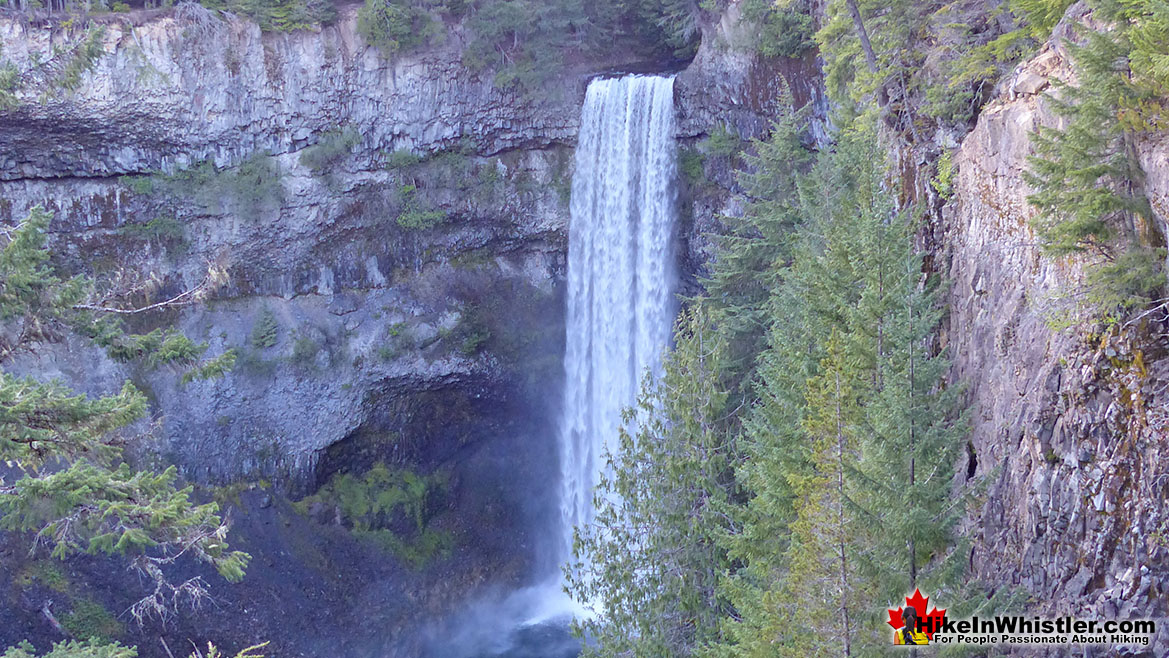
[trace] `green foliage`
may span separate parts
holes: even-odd
[[[311,29],[321,25],[330,25],[336,21],[337,11],[333,0],[199,0],[200,4],[211,9],[226,11],[249,18],[258,24],[263,31],[289,32],[294,30]]]
[[[357,26],[358,32],[368,43],[378,48],[386,55],[402,52],[409,52],[425,44],[438,34],[441,23],[437,23],[431,15],[426,4],[411,3],[400,0],[367,0],[359,10]]]
[[[53,340],[69,331],[90,337],[118,357],[141,360],[149,365],[182,363],[202,367],[194,362],[205,350],[177,333],[159,329],[143,335],[126,335],[93,305],[80,303],[90,296],[92,285],[81,276],[62,280],[51,266],[44,235],[50,216],[36,207],[25,221],[5,235],[0,254],[0,314],[11,329],[0,343],[0,443],[0,458],[21,471],[13,484],[0,483],[0,529],[37,533],[37,544],[59,559],[79,552],[127,555],[138,572],[156,585],[154,591],[131,608],[132,615],[166,614],[177,599],[199,599],[205,588],[198,578],[173,586],[166,577],[177,552],[211,564],[229,581],[241,578],[249,556],[227,548],[226,529],[215,505],[198,505],[191,500],[191,488],[179,489],[174,467],[159,474],[135,471],[120,460],[130,427],[146,416],[146,399],[128,380],[117,394],[95,397],[77,394],[58,381],[15,376],[6,367],[13,355],[29,350],[31,341]],[[69,644],[55,648],[59,655],[90,650],[90,646]],[[92,655],[120,655],[107,647]],[[50,462],[56,467],[50,472],[41,468]],[[88,613],[78,621],[97,619]]]
[[[26,84],[33,81],[37,83],[41,101],[48,101],[75,90],[80,84],[84,75],[95,67],[98,60],[105,54],[104,43],[107,32],[104,24],[87,28],[81,38],[74,42],[54,46],[51,55],[46,58],[38,53],[33,52],[33,67],[20,73],[11,62],[0,61],[0,109],[13,109],[20,103],[15,94],[22,90]]]
[[[56,643],[48,653],[40,655],[39,658],[137,658],[138,654],[136,648],[122,646],[116,642],[110,643],[94,638],[83,641],[72,640]],[[0,658],[38,658],[38,654],[32,646],[25,641],[16,646],[9,648]],[[206,652],[195,649],[189,658],[227,658],[212,644],[208,643]],[[265,658],[264,654],[256,653],[269,644],[265,643],[249,647],[235,654],[233,658]]]
[[[280,169],[273,159],[257,151],[234,168],[218,169],[209,161],[204,161],[172,175],[155,177],[154,193],[191,201],[208,212],[222,212],[229,209],[244,217],[256,215],[279,205],[283,199],[283,189]]]
[[[403,185],[399,188],[398,197],[403,207],[395,222],[401,227],[408,230],[427,230],[446,222],[448,218],[445,212],[440,210],[425,208],[416,195],[416,188],[412,185]]]
[[[130,238],[147,241],[182,241],[184,237],[184,225],[172,216],[158,216],[145,223],[137,223],[124,225],[117,230],[119,234]],[[150,180],[149,178],[141,177],[136,180]]]
[[[476,305],[470,305],[463,309],[459,322],[451,332],[449,338],[455,341],[461,354],[468,357],[474,356],[483,350],[487,345],[492,333],[483,309]]]
[[[0,500],[0,528],[23,531],[34,530],[52,546],[51,554],[59,560],[76,553],[132,555],[148,555],[154,549],[165,546],[189,546],[195,557],[214,566],[223,577],[233,582],[240,580],[250,556],[240,551],[228,551],[224,539],[227,528],[220,523],[216,504],[195,505],[190,499],[193,488],[176,489],[177,472],[173,466],[158,474],[135,471],[125,464],[109,469],[78,460],[65,469],[51,474],[23,478],[14,485],[14,491]]]
[[[321,345],[310,336],[304,335],[300,335],[294,342],[291,357],[292,362],[304,366],[312,365],[315,361],[321,349]]]
[[[150,195],[154,190],[154,181],[152,177],[147,175],[124,175],[119,178],[119,182],[127,186],[133,193],[141,195]]]
[[[339,128],[322,135],[317,143],[304,149],[299,158],[300,163],[311,170],[317,175],[325,173],[337,166],[337,164],[350,154],[354,146],[360,143],[361,135],[355,130],[351,128],[343,129]]]
[[[1014,0],[988,8],[984,5],[936,2],[916,3],[903,0],[832,0],[826,5],[825,18],[815,36],[823,58],[827,90],[838,103],[845,120],[876,105],[887,124],[917,141],[937,123],[968,123],[997,80],[1045,41],[1069,4],[1069,0]],[[871,48],[865,49],[863,37],[867,37]]]
[[[274,315],[269,308],[265,308],[256,322],[253,328],[250,338],[251,345],[257,349],[263,349],[271,347],[277,343],[279,326]]]
[[[753,141],[754,155],[746,156],[746,170],[738,176],[749,201],[745,218],[723,218],[729,230],[716,238],[719,250],[711,274],[703,283],[708,294],[702,299],[729,340],[729,359],[742,381],[751,380],[750,369],[766,338],[769,310],[767,302],[776,283],[778,270],[791,256],[790,243],[794,228],[800,220],[796,197],[796,182],[811,162],[812,154],[801,144],[801,137],[808,114],[806,109],[795,111],[791,108],[790,94],[784,94],[787,109],[772,127],[770,136],[764,141]]]
[[[765,56],[797,58],[801,57],[816,46],[814,21],[811,10],[804,2],[776,2],[769,0],[746,0],[742,5],[742,16],[744,21],[758,27],[760,33],[755,42],[756,50]]]
[[[86,35],[70,53],[55,82],[56,86],[63,90],[70,91],[74,90],[80,85],[82,76],[93,69],[98,59],[105,54],[103,43],[106,35],[106,29],[104,25],[87,30]]]
[[[717,124],[710,132],[707,138],[702,142],[702,146],[707,154],[717,157],[736,157],[742,149],[742,141],[733,128],[728,128],[727,124]]]
[[[1082,45],[1067,44],[1076,66],[1078,86],[1060,85],[1058,98],[1051,99],[1057,112],[1065,119],[1065,128],[1042,128],[1032,137],[1036,152],[1027,179],[1035,191],[1028,199],[1039,211],[1032,224],[1046,252],[1054,256],[1081,254],[1089,258],[1090,269],[1082,297],[1085,304],[1098,311],[1139,306],[1157,297],[1166,284],[1163,261],[1155,247],[1164,240],[1151,225],[1151,208],[1144,191],[1144,174],[1136,155],[1135,143],[1145,123],[1124,115],[1124,108],[1140,107],[1153,92],[1132,77],[1129,60],[1134,48],[1124,32],[1102,33],[1087,31]]]
[[[136,658],[138,654],[136,649],[123,646],[115,642],[108,643],[96,638],[91,638],[83,641],[72,640],[56,643],[48,653],[39,655],[39,658]],[[16,646],[9,648],[0,658],[38,658],[38,654],[32,646],[25,641]]]
[[[418,164],[423,161],[423,157],[414,153],[408,149],[399,149],[389,153],[386,157],[386,161],[385,165],[387,169],[396,170],[408,168]]]
[[[694,188],[701,186],[705,176],[704,167],[705,159],[703,153],[694,148],[685,148],[680,150],[678,157],[679,169],[684,179],[688,185]]]
[[[23,590],[34,586],[42,586],[57,592],[66,593],[69,589],[70,581],[52,560],[39,559],[34,561],[19,572],[14,580],[15,584]]]
[[[936,192],[945,200],[952,198],[954,193],[953,186],[953,179],[956,172],[954,168],[952,157],[952,152],[947,150],[940,155],[937,161],[937,173],[935,178],[931,181],[931,185]]]
[[[375,540],[416,568],[449,550],[450,541],[446,534],[428,527],[430,509],[447,488],[447,478],[441,473],[423,476],[406,469],[391,469],[380,461],[360,477],[347,473],[334,475],[317,493],[302,500],[298,505],[304,511],[318,504],[335,509],[337,516],[357,534]],[[393,531],[404,525],[408,528],[403,532]]]
[[[744,564],[725,584],[738,615],[724,625],[728,640],[720,656],[800,656],[873,650],[889,642],[875,614],[913,583],[925,583],[959,602],[960,565],[966,554],[952,534],[962,507],[950,496],[951,476],[965,433],[955,391],[938,393],[949,363],[923,349],[940,320],[935,286],[921,287],[921,258],[913,253],[909,222],[892,213],[891,201],[882,190],[883,163],[870,129],[842,134],[834,154],[822,155],[811,173],[797,181],[798,193],[790,202],[800,219],[787,266],[780,264],[769,312],[769,344],[758,359],[759,401],[744,423],[745,458],[738,477],[752,498],[738,512],[739,528],[725,539],[732,557]]]
[[[637,411],[624,420],[637,431],[626,431],[597,490],[595,524],[580,529],[568,588],[576,599],[597,603],[599,617],[578,622],[580,631],[597,642],[587,654],[735,657],[878,654],[889,643],[879,612],[917,584],[965,611],[970,597],[963,582],[969,548],[955,534],[968,492],[952,490],[967,431],[958,388],[947,385],[948,360],[928,349],[940,324],[943,287],[923,275],[923,260],[913,249],[911,212],[896,212],[885,182],[885,163],[872,123],[860,120],[838,135],[833,148],[815,154],[802,146],[803,113],[786,112],[768,140],[757,142],[740,181],[750,200],[745,218],[727,221],[730,234],[721,237],[706,295],[695,300],[681,322],[661,380],[647,383]]]
[[[125,632],[122,625],[106,607],[93,599],[83,598],[73,602],[71,612],[62,616],[61,624],[73,637],[85,640],[91,639],[106,640],[119,636]]]
[[[1099,3],[1107,16],[1124,26],[1130,49],[1128,56],[1135,83],[1143,88],[1160,92],[1161,97],[1165,96],[1165,90],[1169,85],[1169,6],[1157,0],[1101,0]],[[1164,116],[1164,101],[1155,103],[1158,115]],[[1159,123],[1165,119],[1158,117]]]
[[[16,94],[21,84],[19,73],[13,64],[8,62],[0,63],[0,110],[5,110],[15,108],[19,103]]]
[[[584,656],[685,656],[718,636],[718,620],[729,611],[718,587],[719,578],[731,564],[716,538],[726,530],[726,506],[732,480],[731,437],[717,421],[726,415],[727,392],[720,374],[726,346],[705,312],[699,308],[682,314],[675,333],[677,347],[669,354],[660,383],[647,378],[636,408],[625,411],[617,453],[605,456],[610,474],[602,477],[594,493],[595,519],[591,525],[577,529],[573,563],[567,571],[567,590],[577,600],[595,606],[602,616],[574,619],[575,631],[591,639],[584,649]]]
[[[529,94],[537,92],[541,85],[561,69],[566,51],[588,47],[597,33],[582,0],[494,0],[475,3],[475,11],[468,17],[467,27],[475,37],[464,52],[464,65],[476,72],[490,69],[496,71],[495,84],[502,88],[514,88]]]
[[[1041,42],[1047,39],[1072,2],[1072,0],[1009,0],[1008,5],[1012,13],[1022,21],[1030,36],[1034,39]]]
[[[260,643],[246,648],[237,653],[233,658],[265,658],[265,654],[257,653],[262,649],[267,646],[269,642]],[[196,649],[189,658],[228,658],[214,645],[208,642],[205,654]]]
[[[197,380],[217,379],[234,369],[238,355],[234,349],[229,349],[220,354],[189,369],[181,376],[180,383],[185,384]]]

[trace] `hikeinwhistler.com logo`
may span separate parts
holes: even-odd
[[[906,606],[888,609],[889,623],[894,629],[893,644],[906,646],[937,645],[983,645],[1000,644],[1023,645],[1045,644],[1050,645],[1131,645],[1148,646],[1156,632],[1156,622],[1150,619],[1104,620],[1075,618],[1070,616],[1054,618],[1028,617],[1020,615],[998,615],[988,618],[973,617],[959,620],[950,618],[945,609],[929,608],[929,599],[916,590],[912,595],[905,598]]]

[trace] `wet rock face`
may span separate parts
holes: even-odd
[[[1016,587],[1031,596],[1038,612],[1084,616],[1165,617],[1169,518],[1163,511],[1169,492],[1164,455],[1169,449],[1168,391],[1169,357],[1163,327],[1149,324],[1104,329],[1072,321],[1066,329],[1052,319],[1083,276],[1083,262],[1051,259],[1041,253],[1029,221],[1034,212],[1025,199],[1030,191],[1023,177],[1032,149],[1029,136],[1039,125],[1055,125],[1058,120],[1044,94],[1053,78],[1069,79],[1068,52],[1054,44],[1020,68],[985,108],[957,154],[956,194],[945,210],[952,279],[949,345],[957,377],[970,388],[973,430],[967,474],[990,478],[984,504],[968,521],[967,530],[975,540],[973,575],[997,588]],[[1164,199],[1169,183],[1164,173],[1164,144],[1142,144],[1151,199]],[[1169,629],[1162,628],[1150,655],[1161,655],[1169,644]],[[1155,209],[1164,227],[1164,207]]]

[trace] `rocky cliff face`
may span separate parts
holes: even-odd
[[[521,584],[540,546],[530,529],[545,522],[554,505],[555,429],[563,348],[563,283],[573,147],[587,79],[633,65],[624,52],[574,64],[533,95],[497,89],[491,73],[472,74],[459,63],[465,35],[455,25],[441,46],[387,59],[356,35],[354,7],[343,7],[337,25],[316,31],[264,35],[250,22],[216,18],[190,8],[104,19],[103,55],[70,93],[27,86],[16,108],[0,111],[0,222],[13,223],[38,203],[55,213],[49,232],[60,267],[105,281],[144,285],[159,300],[200,284],[210,268],[227,275],[204,303],[130,323],[136,331],[172,323],[215,353],[234,348],[240,359],[223,379],[182,384],[178,372],[112,360],[96,349],[73,342],[48,346],[17,367],[46,376],[59,376],[90,393],[108,392],[128,378],[149,395],[159,425],[142,456],[177,463],[188,478],[208,483],[268,479],[309,491],[337,470],[359,472],[379,461],[449,476],[451,492],[434,523],[454,536],[454,554],[433,574],[412,575],[332,536],[254,491],[244,496],[237,540],[256,556],[246,591],[224,590],[217,610],[203,613],[185,632],[214,627],[242,643],[266,627],[285,655],[315,648],[352,655],[417,655],[405,628],[441,613],[481,588]],[[692,146],[718,124],[728,123],[747,137],[765,133],[783,79],[799,101],[822,102],[813,61],[766,60],[738,51],[734,21],[711,27],[694,63],[677,74],[678,138]],[[36,81],[38,64],[83,38],[83,29],[58,22],[27,22],[0,18],[3,56]],[[724,185],[689,191],[693,209],[678,237],[694,265],[707,258],[702,232],[714,228],[733,184],[725,162],[705,163]],[[13,603],[1,645],[45,633],[37,599]],[[289,598],[277,584],[302,582],[303,594]],[[108,566],[79,566],[98,584]],[[255,603],[264,596],[285,599],[279,609]],[[157,641],[138,642],[150,656]]]
[[[424,469],[453,468],[463,501],[451,505],[460,518],[490,519],[496,533],[463,540],[490,545],[491,560],[465,556],[467,577],[442,588],[453,602],[472,585],[518,579],[521,567],[493,571],[507,551],[532,542],[523,527],[548,509],[525,509],[523,521],[509,517],[507,487],[548,492],[563,323],[562,283],[573,145],[586,79],[627,65],[619,53],[567,69],[535,97],[496,89],[489,75],[473,75],[459,64],[463,35],[456,26],[441,47],[388,60],[360,41],[350,7],[336,26],[317,31],[262,35],[252,23],[170,13],[108,22],[103,56],[74,92],[37,101],[35,89],[17,109],[0,112],[0,221],[13,222],[38,202],[56,213],[51,230],[64,267],[102,277],[155,271],[165,273],[158,296],[198,284],[210,263],[229,275],[207,304],[166,317],[216,352],[236,348],[241,362],[224,380],[180,385],[176,373],[121,364],[76,344],[57,346],[22,367],[65,377],[91,392],[107,391],[128,376],[149,394],[163,425],[153,449],[201,481],[277,476],[306,485],[336,470],[387,460]],[[1057,120],[1044,96],[1053,78],[1070,78],[1067,53],[1055,42],[1005,80],[957,151],[954,196],[946,203],[934,250],[953,278],[947,341],[957,377],[969,387],[974,428],[964,476],[987,476],[988,490],[966,527],[975,540],[973,574],[992,588],[1020,588],[1043,613],[1165,617],[1169,571],[1168,466],[1169,349],[1161,326],[1053,328],[1049,312],[1082,275],[1080,264],[1041,256],[1030,228],[1025,180],[1030,131]],[[692,148],[717,124],[727,123],[745,138],[764,134],[782,84],[820,109],[814,135],[822,136],[826,111],[813,61],[767,60],[736,49],[742,37],[733,7],[720,24],[710,26],[695,61],[677,74],[678,138]],[[702,233],[715,227],[718,212],[736,212],[729,162],[707,158],[703,173],[719,185],[690,191],[690,214],[681,235],[692,274],[710,255]],[[74,27],[0,20],[5,56],[26,69],[34,56],[80,38]],[[1169,216],[1169,139],[1148,139],[1140,150],[1162,236]],[[1169,624],[1162,624],[1161,642],[1146,655],[1162,655],[1169,646]],[[269,316],[275,325],[269,340],[256,330]],[[915,175],[912,183],[923,197],[930,176]],[[196,168],[207,160],[224,171]]]
[[[355,432],[386,399],[469,381],[495,388],[503,371],[532,371],[519,342],[558,340],[557,284],[562,279],[573,142],[587,78],[600,72],[621,69],[621,52],[607,60],[582,62],[533,95],[497,89],[490,73],[474,75],[459,64],[464,36],[456,26],[441,47],[388,60],[356,35],[354,7],[347,7],[337,25],[314,32],[263,34],[250,22],[218,19],[194,10],[106,22],[102,56],[75,91],[39,101],[34,87],[16,109],[4,113],[0,142],[0,221],[15,221],[38,202],[56,213],[52,229],[72,268],[100,277],[127,269],[166,273],[164,291],[196,286],[211,263],[229,274],[208,307],[179,313],[179,326],[213,350],[239,349],[242,365],[223,381],[179,387],[174,372],[141,372],[96,358],[102,370],[132,375],[152,393],[166,428],[163,449],[201,479],[304,473],[327,447]],[[801,102],[815,96],[814,62],[767,61],[735,51],[729,27],[721,26],[678,80],[679,137],[696,138],[726,120],[749,136],[765,132],[781,76],[787,76]],[[22,70],[82,37],[78,27],[0,21],[5,56]],[[249,337],[266,312],[278,321],[276,344],[258,347]],[[97,368],[90,360],[61,359],[60,370]],[[717,202],[701,212],[697,226],[710,227]],[[545,362],[538,374],[555,382],[559,365]],[[190,173],[205,161],[224,170],[216,175]]]
[[[1064,27],[1044,50],[1005,79],[958,150],[955,195],[945,208],[947,249],[952,279],[949,343],[957,377],[970,387],[973,429],[966,477],[985,476],[990,484],[981,506],[966,525],[974,540],[973,575],[995,588],[1017,587],[1030,596],[1035,610],[1046,614],[1165,618],[1169,572],[1169,517],[1164,512],[1169,476],[1164,456],[1169,449],[1169,353],[1164,326],[1145,319],[1118,326],[1059,321],[1059,312],[1083,275],[1081,261],[1052,259],[1042,255],[1028,220],[1035,214],[1025,199],[1030,192],[1024,177],[1034,129],[1058,122],[1047,96],[1053,80],[1071,80],[1070,58],[1060,39],[1069,35]],[[1163,236],[1169,183],[1164,137],[1141,144],[1140,152]],[[1133,650],[1133,655],[1163,655],[1169,645],[1169,628],[1162,622],[1156,646]]]

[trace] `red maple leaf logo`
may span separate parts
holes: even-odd
[[[921,621],[921,628],[930,640],[933,640],[935,630],[939,629],[946,616],[946,610],[935,608],[927,614],[928,597],[923,597],[919,590],[915,590],[913,596],[905,599],[907,605],[912,606],[917,614],[917,618]],[[895,629],[901,629],[905,624],[902,613],[905,607],[900,607],[896,609],[888,609],[889,619],[887,623]]]

